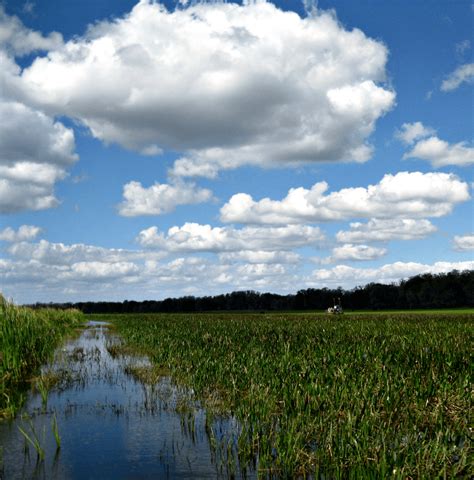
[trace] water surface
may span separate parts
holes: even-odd
[[[148,359],[123,355],[110,355],[110,346],[120,342],[103,322],[90,322],[78,338],[71,340],[57,351],[51,364],[43,367],[42,373],[60,379],[49,392],[46,405],[39,392],[30,393],[26,405],[14,421],[0,423],[0,445],[2,449],[3,464],[0,468],[0,479],[40,478],[45,479],[81,479],[216,478],[255,478],[255,471],[242,472],[239,468],[236,452],[236,437],[240,428],[233,417],[209,419],[206,412],[194,398],[192,390],[175,385],[169,377],[161,377],[151,384],[140,381],[131,373],[134,367],[149,367]],[[19,426],[33,439],[37,438],[44,451],[44,461],[39,460],[37,452],[20,431]],[[61,440],[58,450],[52,427],[55,418]]]

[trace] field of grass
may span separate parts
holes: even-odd
[[[81,312],[74,310],[65,311],[49,309],[34,310],[16,306],[6,301],[0,294],[0,418],[13,416],[23,402],[25,389],[21,387],[42,363],[46,361],[65,334],[82,322],[84,318]]]
[[[258,456],[259,470],[264,476],[273,472],[285,477],[312,474],[316,478],[452,478],[457,476],[468,479],[471,474],[473,430],[472,408],[474,315],[467,313],[447,314],[384,314],[327,316],[275,314],[236,314],[120,315],[100,317],[113,322],[128,345],[148,355],[157,367],[168,369],[175,379],[192,387],[209,408],[234,413],[243,426],[239,441],[239,459],[242,465]]]

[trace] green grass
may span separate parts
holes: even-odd
[[[202,400],[237,416],[243,426],[239,441],[239,460],[245,464],[258,454],[260,473],[266,476],[270,471],[285,477],[311,474],[328,478],[452,478],[458,476],[466,479],[471,473],[473,428],[472,407],[474,315],[470,314],[384,314],[329,316],[273,314],[117,315],[107,317],[130,346],[147,355],[158,368],[168,369],[176,380],[192,386]]]
[[[25,389],[23,388],[26,382],[40,365],[46,361],[65,334],[82,322],[84,318],[81,312],[75,310],[65,311],[49,309],[33,310],[28,308],[15,306],[7,301],[0,294],[0,412],[0,417],[13,417],[23,402]]]

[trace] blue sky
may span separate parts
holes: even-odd
[[[242,289],[285,293],[311,287],[352,287],[374,281],[388,283],[420,273],[474,268],[473,194],[473,5],[470,1],[434,2],[322,1],[304,6],[301,2],[198,3],[190,4],[120,1],[5,1],[0,7],[1,108],[0,143],[0,290],[17,302],[144,299],[213,294]]]

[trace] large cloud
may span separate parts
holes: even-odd
[[[40,33],[26,28],[16,16],[7,15],[2,4],[0,6],[0,48],[7,51],[9,54],[17,56],[25,55],[38,50],[48,50],[62,47],[63,40],[61,34],[54,32],[45,37]]]
[[[74,152],[75,144],[73,131],[62,124],[45,115],[18,102],[0,100],[0,117],[9,120],[2,122],[0,129],[0,213],[9,213],[24,210],[39,210],[56,206],[58,202],[54,195],[54,183],[66,176],[66,168],[71,165],[77,160],[77,156]]]
[[[156,183],[149,188],[145,188],[138,182],[134,181],[124,185],[123,192],[124,202],[118,206],[120,215],[125,216],[158,215],[171,212],[179,205],[183,205],[200,203],[208,201],[213,198],[211,190],[196,187],[195,185],[183,182],[178,182],[174,184],[162,184]]]
[[[23,72],[24,87],[31,101],[53,113],[62,114],[79,119],[91,129],[93,135],[105,142],[113,142],[146,154],[158,154],[165,148],[185,153],[174,169],[174,174],[215,176],[219,168],[232,168],[245,163],[270,166],[295,162],[330,161],[366,161],[373,150],[366,141],[374,129],[376,120],[394,105],[394,93],[381,85],[385,78],[387,50],[383,44],[367,37],[359,29],[345,30],[330,13],[315,13],[305,19],[263,1],[240,5],[229,3],[203,3],[170,12],[161,4],[141,0],[126,17],[93,25],[84,37],[77,37],[49,53],[46,58],[39,58]]]
[[[46,37],[23,26],[17,18],[8,16],[0,5],[0,63],[2,67],[0,71],[0,117],[2,121],[0,125],[0,213],[10,213],[25,210],[40,210],[56,206],[58,202],[54,195],[54,186],[57,181],[65,177],[67,168],[73,164],[78,158],[74,152],[75,144],[73,131],[36,108],[24,102],[25,93],[22,89],[20,70],[13,57],[42,49],[59,48],[62,44],[62,38],[59,34],[53,33]]]
[[[453,174],[439,173],[400,172],[395,175],[386,174],[379,183],[368,187],[348,188],[326,194],[328,186],[326,182],[316,183],[311,189],[299,188],[292,188],[283,200],[272,200],[268,198],[256,201],[248,194],[240,193],[232,196],[228,202],[221,208],[221,220],[225,222],[244,223],[288,224],[349,219],[356,217],[401,218],[408,216],[413,218],[442,216],[450,213],[455,205],[470,198],[468,185]]]
[[[324,236],[318,227],[296,225],[283,227],[247,227],[240,229],[236,229],[229,227],[212,227],[208,225],[202,225],[195,223],[186,223],[180,227],[176,226],[169,229],[166,235],[158,231],[157,227],[151,227],[140,232],[137,238],[138,243],[143,247],[158,248],[172,252],[232,252],[252,250],[274,251],[291,249],[311,245],[316,246],[323,241]]]
[[[366,223],[356,222],[350,223],[350,230],[337,232],[336,237],[337,241],[343,243],[387,242],[391,240],[409,240],[422,239],[438,230],[429,220],[423,219],[388,218],[390,219],[371,219]]]

